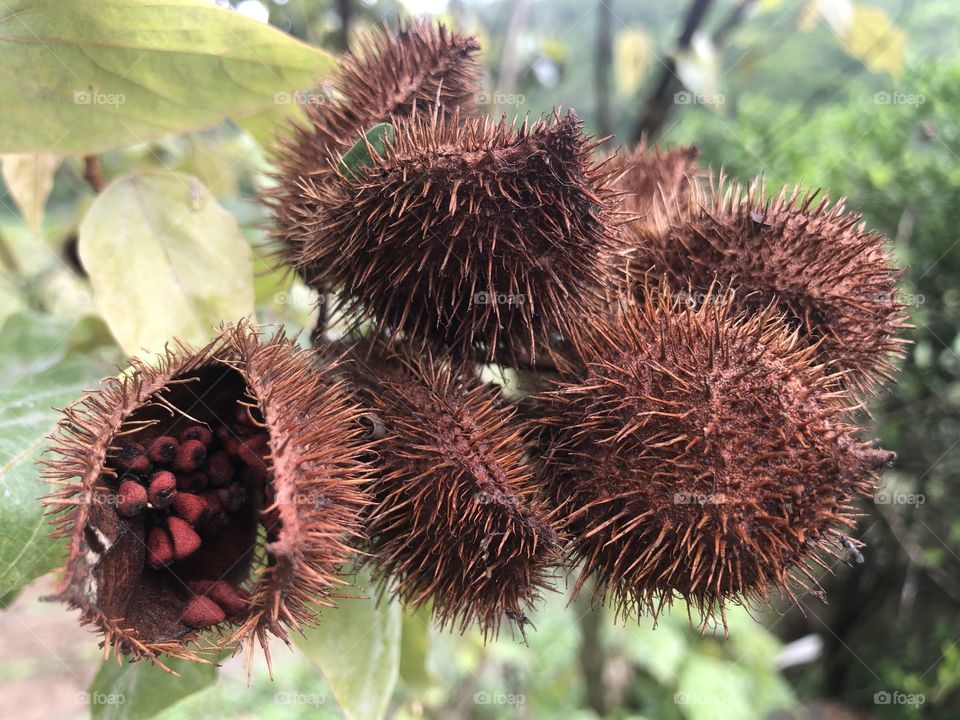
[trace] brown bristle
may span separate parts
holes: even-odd
[[[361,51],[344,55],[340,61],[340,70],[327,97],[321,102],[306,103],[307,122],[293,127],[290,138],[281,138],[275,155],[279,167],[276,186],[265,199],[276,215],[275,236],[279,242],[279,255],[285,264],[297,267],[303,244],[301,208],[303,199],[299,186],[307,177],[321,183],[333,176],[332,167],[338,157],[357,141],[360,134],[372,125],[411,114],[415,106],[421,110],[438,104],[452,111],[456,107],[470,107],[476,93],[480,67],[472,57],[480,48],[475,40],[426,21],[414,21],[395,32],[387,30],[366,37]]]
[[[386,435],[377,445],[378,468],[369,490],[375,502],[366,516],[376,572],[403,601],[418,606],[429,603],[441,626],[458,625],[461,630],[476,621],[486,634],[496,635],[504,616],[530,608],[547,582],[559,539],[524,460],[529,445],[495,386],[482,385],[465,369],[422,348],[387,348],[380,342],[358,352],[358,363],[351,373],[370,409],[382,420]]]
[[[765,199],[763,183],[757,180],[747,191],[721,180],[708,196],[700,197],[696,208],[662,233],[651,233],[641,239],[632,261],[636,277],[648,271],[652,281],[665,281],[675,292],[684,292],[692,304],[716,301],[707,295],[712,284],[735,285],[740,308],[757,312],[772,302],[808,344],[818,346],[818,357],[833,370],[844,372],[843,385],[863,391],[873,390],[879,381],[892,378],[893,361],[903,354],[905,342],[896,335],[908,325],[897,292],[898,273],[879,233],[864,230],[860,214],[846,211],[843,201],[832,205],[825,196],[785,188],[771,200]]]
[[[854,525],[854,500],[873,491],[879,459],[847,423],[849,400],[835,390],[836,377],[825,374],[808,348],[769,310],[747,317],[739,316],[733,298],[694,309],[665,292],[648,291],[642,305],[631,304],[584,331],[576,340],[587,374],[558,382],[556,390],[543,394],[543,422],[556,440],[544,459],[543,479],[564,518],[576,559],[584,565],[578,589],[586,577],[595,576],[600,596],[611,597],[625,613],[644,607],[655,613],[677,595],[686,599],[708,618],[725,603],[765,598],[770,587],[789,592],[793,584],[812,581],[806,563],[839,551],[843,530]]]
[[[604,276],[603,256],[614,248],[611,227],[615,213],[608,169],[592,161],[591,144],[574,112],[517,128],[503,120],[447,118],[437,112],[397,120],[395,141],[356,174],[338,175],[334,181],[319,183],[304,179],[297,209],[303,246],[299,267],[309,284],[342,290],[344,313],[360,322],[372,317],[383,327],[420,339],[429,337],[463,350],[478,350],[487,358],[498,356],[510,363],[532,355],[553,331],[565,329],[572,305],[585,306],[598,303],[596,288]]]
[[[269,339],[247,323],[225,328],[215,341],[199,351],[177,343],[156,364],[134,360],[131,371],[105,382],[64,411],[44,473],[59,487],[47,500],[61,535],[69,537],[69,556],[57,598],[81,610],[83,621],[96,625],[115,652],[157,660],[160,654],[196,659],[204,652],[254,639],[266,648],[268,633],[286,638],[288,627],[299,628],[315,619],[319,608],[329,604],[339,568],[351,559],[365,499],[361,489],[368,471],[358,407],[336,374],[335,361],[318,368],[314,353],[299,349],[280,333]],[[262,421],[256,455],[258,486],[228,485],[228,503],[221,503],[215,490],[196,495],[208,483],[201,472],[208,450],[212,457],[225,452],[224,438],[237,436],[235,409],[242,404],[255,409],[251,416]],[[232,602],[229,628],[203,649],[196,649],[197,633],[184,632],[184,623],[198,628],[221,622],[199,613],[195,622],[186,623],[197,609],[182,591],[194,580],[219,577],[237,589],[249,579],[253,584],[250,600],[240,612]],[[151,475],[148,507],[131,517],[118,512],[132,486],[112,489],[121,464],[143,457],[136,445],[161,437],[184,437],[170,468]],[[270,487],[278,523],[265,545],[258,545],[258,519]],[[320,505],[310,499],[319,494],[331,500]]]

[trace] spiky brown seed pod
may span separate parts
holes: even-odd
[[[621,201],[625,210],[638,216],[636,222],[649,231],[662,229],[681,218],[689,211],[694,193],[694,185],[701,172],[697,163],[698,151],[696,147],[677,147],[663,150],[640,143],[633,148],[614,154],[611,164],[618,173],[614,187],[623,194]]]
[[[383,437],[377,447],[378,464],[369,490],[374,502],[365,517],[377,574],[404,602],[417,606],[429,603],[440,626],[459,626],[461,631],[476,620],[486,635],[496,635],[505,616],[521,623],[547,583],[559,541],[553,521],[533,483],[526,456],[530,448],[512,411],[496,387],[479,382],[469,370],[426,348],[375,342],[356,349],[357,361],[350,374]]]
[[[878,471],[892,456],[857,440],[847,422],[846,400],[814,358],[814,349],[799,341],[771,310],[737,317],[737,304],[727,292],[716,295],[727,299],[693,309],[662,292],[650,292],[642,304],[630,304],[577,339],[586,369],[585,377],[565,380],[543,396],[545,424],[556,439],[545,457],[543,478],[562,513],[576,559],[584,564],[579,586],[588,576],[596,576],[600,595],[611,598],[625,614],[644,608],[655,614],[675,597],[683,597],[700,610],[706,623],[726,603],[764,599],[772,587],[787,592],[807,581],[817,587],[807,562],[825,564],[821,556],[840,556],[844,529],[854,526],[854,498],[872,493]]]
[[[97,626],[107,647],[136,659],[164,654],[198,660],[206,649],[257,638],[268,657],[267,632],[286,639],[288,628],[314,621],[317,605],[326,605],[336,584],[335,568],[350,557],[364,501],[365,446],[360,440],[359,410],[341,381],[334,379],[335,366],[317,370],[313,354],[297,348],[280,334],[269,340],[253,327],[244,323],[224,330],[210,345],[197,351],[177,343],[154,366],[135,359],[129,373],[108,380],[65,410],[53,438],[53,458],[46,461],[44,474],[60,488],[45,500],[55,517],[56,533],[69,539],[69,555],[57,599],[81,610],[81,621]],[[207,450],[244,480],[235,494],[241,499],[229,507],[176,488],[194,484],[195,468]],[[133,453],[129,448],[149,447],[156,436],[177,436],[197,424],[208,430],[185,438],[180,450],[140,473],[119,469]],[[241,613],[232,605],[225,616],[213,607],[216,596],[198,602],[191,587],[222,581],[250,600]],[[243,458],[235,448],[258,437],[263,439],[263,455]],[[258,520],[268,511],[275,520],[262,547],[257,546]],[[132,502],[131,483],[149,487],[150,504]],[[198,630],[217,623],[218,637],[199,636]],[[122,474],[121,515],[113,501]],[[207,620],[226,617],[228,624]],[[246,420],[236,421],[238,407]]]
[[[276,219],[274,235],[278,241],[280,258],[288,265],[296,265],[302,246],[305,218],[312,213],[304,205],[301,183],[322,184],[329,175],[337,158],[357,141],[361,133],[375,124],[411,114],[415,105],[422,110],[438,103],[448,109],[473,106],[480,69],[473,56],[480,50],[476,40],[425,20],[410,22],[395,33],[388,30],[367,35],[354,45],[360,49],[341,57],[339,71],[328,90],[305,104],[306,122],[294,126],[289,137],[280,137],[275,157],[278,168],[275,174],[276,186],[265,198]]]
[[[517,128],[503,120],[446,118],[436,112],[396,122],[396,139],[369,165],[309,192],[313,216],[300,218],[306,236],[301,262],[312,285],[331,285],[343,291],[346,312],[374,318],[384,327],[421,339],[438,340],[460,350],[480,349],[488,358],[502,353],[509,363],[547,339],[550,331],[564,326],[574,307],[596,302],[594,288],[600,285],[602,252],[611,247],[612,192],[607,169],[591,160],[592,143],[581,132],[583,123],[572,113]]]
[[[846,211],[842,200],[834,205],[814,192],[783,189],[773,200],[765,200],[763,184],[757,181],[744,192],[738,185],[719,182],[683,220],[672,225],[666,233],[648,233],[645,252],[641,252],[633,259],[637,276],[652,267],[651,277],[665,278],[672,290],[686,292],[695,304],[703,301],[711,284],[738,285],[744,309],[760,309],[772,302],[809,344],[819,343],[818,356],[834,370],[844,371],[844,385],[866,391],[885,379],[892,379],[893,361],[901,355],[905,342],[896,335],[907,326],[902,304],[897,299],[897,271],[880,234],[864,229],[860,214]]]

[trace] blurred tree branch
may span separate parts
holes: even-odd
[[[610,70],[613,61],[612,34],[613,0],[602,0],[598,5],[599,16],[596,43],[595,68],[596,100],[596,125],[599,135],[603,137],[609,136],[612,132],[610,80]]]

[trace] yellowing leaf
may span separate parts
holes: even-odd
[[[34,153],[30,154],[7,154],[2,157],[2,171],[5,184],[31,230],[39,234],[45,205],[53,186],[54,175],[62,160],[62,156],[46,153]]]
[[[646,76],[652,56],[650,39],[648,34],[643,28],[635,27],[624,30],[617,34],[614,43],[614,66],[616,70],[616,86],[618,97],[630,97],[640,88]]]
[[[0,11],[0,96],[6,99],[0,118],[0,152],[49,152],[61,154],[90,154],[211,126],[228,116],[246,116],[273,105],[276,94],[312,86],[335,65],[331,56],[266,25],[205,0],[127,0],[118,3],[95,0],[38,3],[31,0],[5,0]]]
[[[160,351],[173,336],[194,344],[202,344],[213,336],[212,327],[224,321],[234,321],[253,314],[254,301],[252,252],[233,217],[220,206],[208,189],[192,176],[167,172],[149,172],[116,179],[99,195],[88,211],[79,230],[79,255],[89,277],[100,311],[121,347],[130,354]]]
[[[853,5],[853,19],[848,32],[842,39],[844,49],[851,55],[861,60],[872,72],[887,72],[894,77],[899,77],[903,69],[905,52],[906,36],[903,30],[895,25],[884,10],[860,5]]]

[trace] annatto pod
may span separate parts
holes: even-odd
[[[351,373],[364,401],[382,425],[383,438],[378,445],[376,467],[369,491],[374,501],[365,518],[377,575],[405,602],[417,607],[429,603],[441,627],[459,625],[461,631],[476,620],[486,635],[496,635],[505,616],[518,622],[522,632],[525,615],[547,583],[559,541],[552,519],[532,480],[526,456],[530,448],[519,423],[496,387],[482,383],[465,367],[423,348],[369,341],[355,349],[358,360]]]
[[[300,260],[311,284],[334,286],[343,292],[347,312],[375,319],[383,327],[419,339],[437,340],[464,352],[479,348],[487,358],[503,354],[507,363],[547,341],[550,331],[563,328],[575,309],[596,302],[596,288],[602,284],[601,254],[612,246],[612,196],[607,168],[591,160],[592,143],[581,133],[583,123],[572,113],[517,128],[503,120],[446,118],[436,111],[396,121],[396,137],[381,157],[371,147],[372,163],[317,189],[310,205],[316,213],[300,218],[305,245]]]
[[[842,201],[832,206],[826,198],[818,200],[816,194],[784,189],[773,200],[765,200],[763,184],[757,180],[747,191],[721,181],[709,196],[703,195],[696,207],[663,233],[649,233],[638,246],[633,262],[636,277],[649,270],[651,278],[664,279],[674,291],[688,291],[688,300],[699,304],[713,283],[738,285],[743,309],[758,310],[773,302],[808,344],[818,344],[820,360],[832,362],[831,369],[844,371],[843,384],[861,390],[871,390],[881,379],[892,379],[893,363],[907,341],[896,336],[906,325],[903,307],[896,296],[898,274],[880,234],[865,230],[859,214],[846,211]]]
[[[821,555],[843,557],[844,529],[854,526],[854,499],[873,493],[877,474],[893,457],[856,439],[847,421],[846,398],[814,359],[816,350],[802,343],[771,310],[740,317],[730,293],[713,293],[720,300],[693,308],[663,292],[649,291],[643,303],[627,305],[576,339],[586,370],[584,377],[566,379],[540,398],[546,406],[543,416],[557,438],[544,459],[543,478],[565,521],[564,529],[584,570],[577,587],[594,575],[599,595],[611,599],[625,615],[644,609],[656,614],[676,597],[683,597],[702,613],[706,624],[727,603],[764,599],[771,588],[791,593],[794,586],[816,583],[807,563],[826,565]]]
[[[613,156],[612,166],[619,173],[614,186],[623,193],[621,201],[625,209],[639,217],[627,227],[639,225],[649,233],[664,229],[681,218],[689,211],[694,195],[694,185],[701,172],[697,164],[698,152],[696,147],[677,147],[664,150],[641,142],[632,149],[620,151]]]
[[[45,461],[45,476],[60,488],[44,500],[55,516],[56,534],[69,539],[69,553],[57,599],[81,610],[81,620],[99,628],[107,648],[136,659],[164,654],[200,660],[205,650],[257,638],[269,660],[267,632],[286,640],[288,630],[316,620],[316,606],[328,605],[336,584],[335,568],[352,554],[349,545],[359,535],[365,470],[360,411],[331,366],[317,370],[315,358],[280,335],[267,339],[250,324],[227,328],[207,347],[196,351],[177,342],[154,366],[135,359],[129,372],[107,380],[65,410],[52,439],[54,458]],[[203,630],[216,626],[217,634],[200,636]],[[265,534],[265,545],[257,547],[258,533]]]
[[[302,246],[304,220],[313,214],[304,189],[323,184],[334,171],[335,162],[370,126],[412,113],[414,106],[423,109],[438,103],[449,109],[471,107],[478,91],[479,66],[473,56],[480,50],[476,40],[451,31],[422,19],[411,22],[395,32],[386,30],[369,35],[356,44],[361,50],[347,53],[340,58],[340,68],[329,89],[303,103],[307,121],[294,126],[289,136],[279,138],[275,154],[277,184],[264,197],[276,219],[273,233],[279,242],[279,256],[287,265],[296,265]]]

